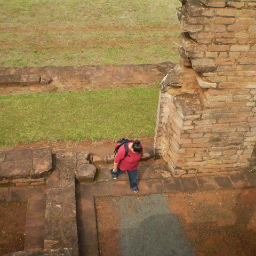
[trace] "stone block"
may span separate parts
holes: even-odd
[[[45,217],[48,219],[60,219],[62,216],[63,209],[61,208],[64,207],[60,204],[52,202],[47,202],[46,204],[46,208]]]
[[[189,15],[194,16],[199,16],[211,17],[215,15],[215,10],[212,8],[208,8],[204,7],[204,5],[198,1],[187,1],[185,6],[186,10],[189,14]]]
[[[216,17],[212,19],[212,22],[215,24],[227,24],[231,25],[229,24],[234,24],[235,20],[235,18],[231,17]]]
[[[33,75],[28,75],[28,79],[27,82],[30,83],[39,83],[40,79],[40,76],[36,74],[31,74]]]
[[[213,52],[224,52],[228,51],[230,47],[229,45],[224,45],[212,44],[208,46],[208,51]]]
[[[79,180],[92,180],[96,177],[95,176],[97,169],[93,164],[81,164],[81,165],[77,167],[77,169],[75,173],[76,178]]]
[[[14,161],[27,160],[31,160],[33,155],[31,149],[25,149],[23,150],[14,150],[8,151],[6,152],[6,156],[5,161]]]
[[[221,9],[216,9],[215,12],[217,16],[228,17],[235,17],[237,12],[237,9],[231,8],[219,8]]]
[[[185,17],[182,17],[181,20],[181,25],[184,30],[192,33],[199,32],[203,30],[203,25],[199,24],[189,24],[189,23]]]
[[[107,163],[107,159],[106,156],[92,155],[90,157],[90,161],[95,164],[103,164]]]
[[[205,6],[209,7],[218,8],[222,8],[226,7],[226,2],[224,1],[219,1],[215,0],[217,1],[211,0],[201,0],[199,1],[205,5]]]
[[[113,153],[112,155],[108,155],[106,156],[107,162],[108,163],[114,163],[114,160],[115,156]]]
[[[213,24],[209,25],[205,25],[204,31],[207,32],[222,33],[226,32],[226,25],[220,24]]]
[[[10,161],[6,162],[2,162],[0,166],[1,166],[0,171],[1,169],[0,177],[3,178],[13,178],[11,179],[18,178],[27,178],[29,177],[32,170],[32,168],[31,163],[26,160],[22,161],[15,161],[17,162]]]
[[[250,45],[231,45],[230,47],[230,51],[241,52],[246,52],[250,51]]]
[[[240,2],[232,1],[228,1],[227,4],[228,7],[231,7],[239,9],[244,7],[245,2]]]
[[[36,177],[42,177],[52,169],[52,150],[50,149],[44,148],[46,149],[39,149],[33,150],[33,176]]]
[[[5,159],[6,152],[2,151],[4,152],[0,151],[0,163],[4,161]]]
[[[73,169],[66,168],[62,168],[62,170],[60,172],[60,186],[63,188],[74,188],[75,184],[75,178],[74,176],[75,168]]]
[[[72,203],[74,204],[70,203],[67,203],[63,204],[63,218],[66,219],[71,219],[71,218],[75,219],[76,217],[76,204]]]
[[[90,153],[88,152],[78,152],[77,155],[77,165],[84,164],[89,164],[90,160]]]

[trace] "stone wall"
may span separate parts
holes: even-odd
[[[256,110],[255,106],[256,90],[256,1],[228,1],[188,0],[182,3],[182,7],[177,10],[178,17],[184,32],[180,36],[180,53],[183,60],[163,79],[160,95],[155,140],[155,153],[162,156],[168,163],[174,175],[199,175],[235,171],[252,170],[255,162],[256,122]]]

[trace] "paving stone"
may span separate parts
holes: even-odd
[[[75,189],[75,179],[74,170],[63,168],[62,168],[60,172],[60,186],[64,188]]]
[[[151,165],[143,165],[138,168],[138,178],[141,179],[160,179],[162,178],[161,171],[162,170],[157,170]]]
[[[214,177],[208,176],[200,176],[202,177],[197,177],[197,178],[199,185],[200,189],[207,190],[216,189],[220,188],[219,187],[216,183],[214,179]]]
[[[31,160],[33,156],[32,150],[30,149],[25,149],[23,150],[15,150],[7,151],[6,154],[5,161],[16,161],[27,160]]]
[[[0,202],[8,202],[9,198],[9,189],[8,188],[4,188],[0,187]]]
[[[55,168],[57,169],[54,169],[50,176],[47,178],[46,183],[47,188],[56,188],[60,187],[60,173],[59,169]]]
[[[149,188],[148,187],[147,180],[138,180],[139,194],[149,194],[150,192]]]
[[[57,153],[56,156],[56,164],[59,168],[63,167],[67,169],[75,169],[76,167],[76,153],[72,152],[66,152],[64,153]]]
[[[46,195],[46,191],[45,186],[40,186],[36,187],[28,188],[28,198],[31,200],[37,201],[38,200],[45,200]]]
[[[12,202],[18,202],[27,201],[28,197],[27,199],[27,188],[22,188],[12,187],[11,189],[10,187],[9,193],[10,199],[8,199]]]
[[[49,240],[54,239],[59,239],[61,235],[60,226],[61,228],[61,221],[60,219],[52,220],[47,219],[45,222],[45,239]]]
[[[146,180],[147,187],[150,193],[162,193],[163,191],[163,186],[162,179],[150,179]]]
[[[113,183],[112,181],[110,187],[113,195],[127,195],[132,193],[131,189],[130,188],[130,184],[128,180],[126,181],[117,180],[113,180]]]
[[[42,177],[42,176],[47,174],[52,168],[52,150],[50,149],[37,149],[33,151],[33,168],[34,172],[33,173],[35,177]]]
[[[217,185],[221,188],[233,188],[232,182],[231,181],[229,177],[225,176],[216,176],[218,177],[214,177],[214,181],[215,180]]]
[[[198,190],[199,188],[198,182],[196,178],[180,178],[180,180],[182,187],[184,190],[185,191],[194,190]]]
[[[248,187],[249,185],[249,183],[245,177],[245,175],[241,173],[236,173],[238,174],[231,174],[230,177],[232,183],[234,187],[239,188]]]
[[[92,184],[82,183],[77,183],[76,186],[76,198],[88,197],[88,196],[91,197],[93,196],[93,186],[90,185]]]
[[[76,177],[79,181],[82,180],[94,180],[97,169],[93,164],[80,164],[77,168],[77,169],[75,173]]]
[[[68,221],[62,220],[61,223],[62,237],[62,241],[64,246],[63,247],[69,248],[67,247],[72,247],[77,244],[78,239],[77,236],[77,226],[76,219],[72,219],[74,220],[66,220]]]
[[[68,218],[68,219],[72,218],[76,218],[76,204],[74,203],[67,203],[63,204],[63,217],[64,219]]]
[[[67,203],[75,203],[75,195],[74,191],[68,188],[50,188],[52,189],[47,189],[46,195],[47,197],[47,201],[50,202],[58,204]]]
[[[112,177],[110,173],[111,168],[113,168],[113,166],[110,167],[102,168],[99,167],[99,174],[96,181],[99,182],[106,182],[113,179],[112,178]]]
[[[79,166],[81,164],[89,164],[90,160],[90,153],[88,152],[78,152],[77,155],[77,166]]]
[[[32,166],[30,162],[25,160],[21,161],[12,161],[2,162],[1,165],[1,170],[0,177],[5,178],[27,178],[29,177],[31,172],[32,172]]]
[[[34,227],[32,228],[40,227],[44,227],[45,223],[45,209],[44,209],[40,212],[29,212],[29,211],[27,212],[26,225],[28,227]]]
[[[80,255],[84,255],[97,256],[99,255],[98,248],[98,241],[97,230],[94,228],[87,227],[84,231],[86,233],[82,234],[81,235],[80,231],[78,231],[79,237],[83,238],[81,239],[79,245],[79,251]]]
[[[93,195],[96,196],[112,195],[113,194],[111,190],[111,182],[106,182],[108,183],[102,182],[98,183],[95,183],[93,186]]]
[[[45,200],[28,200],[27,209],[28,212],[35,212],[39,213],[43,212],[43,214],[45,210],[46,204]]]
[[[62,217],[62,211],[63,213],[62,205],[55,202],[47,202],[46,205],[46,210],[45,215],[46,219],[61,219]]]
[[[4,161],[5,159],[6,152],[2,151],[4,152],[0,151],[0,163]]]
[[[167,179],[163,179],[163,188],[164,192],[175,191],[183,191],[183,189],[181,185],[180,179],[172,178],[165,178]]]
[[[247,179],[250,184],[250,185],[255,186],[256,186],[256,171],[250,173],[246,173],[245,175]]]
[[[37,248],[43,248],[44,244],[44,226],[36,226],[36,228],[34,227],[27,227],[26,230],[25,244],[25,248],[30,245],[37,245]]]
[[[78,201],[77,204],[77,216],[78,216],[77,220],[84,228],[87,227],[95,227],[96,229],[96,217],[94,205],[94,198],[92,197],[88,198],[84,198]]]

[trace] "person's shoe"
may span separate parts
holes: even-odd
[[[110,170],[110,175],[111,173],[112,178],[116,180],[118,178],[113,176],[111,171],[114,169]]]
[[[135,192],[133,193],[138,193],[140,191],[137,189],[132,190]]]

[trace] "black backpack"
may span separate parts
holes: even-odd
[[[128,154],[128,144],[129,142],[133,142],[133,140],[131,140],[124,138],[122,138],[118,140],[116,144],[114,152],[115,154],[116,155],[119,149],[123,144],[125,148],[125,158]]]

